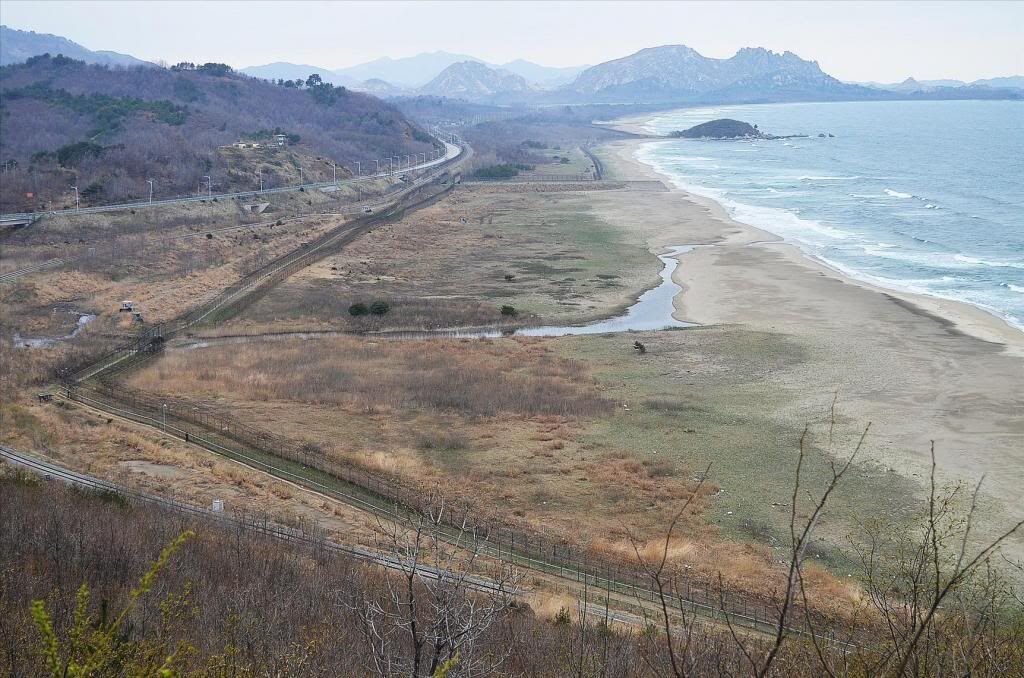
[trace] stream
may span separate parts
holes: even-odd
[[[83,313],[76,311],[68,311],[79,316],[76,322],[75,328],[67,335],[56,337],[43,337],[27,338],[15,333],[12,340],[13,346],[20,348],[29,348],[33,349],[48,348],[53,346],[60,342],[71,340],[75,337],[91,322],[97,317],[96,315]]]
[[[692,250],[693,245],[670,247],[668,252],[658,256],[664,265],[660,273],[661,282],[655,287],[645,292],[620,316],[580,325],[548,326],[517,328],[410,330],[381,331],[357,335],[348,331],[291,332],[246,336],[213,337],[188,342],[175,348],[186,350],[224,344],[282,340],[313,339],[335,336],[362,336],[366,338],[394,340],[409,340],[447,338],[462,339],[479,339],[518,336],[553,337],[648,331],[692,327],[697,324],[678,320],[673,317],[674,297],[683,289],[671,279],[678,264],[676,257]]]

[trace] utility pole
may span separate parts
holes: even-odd
[[[394,156],[390,156],[392,157],[389,157],[390,169],[389,174],[393,174],[394,170]]]
[[[167,404],[163,403],[162,412],[163,416],[162,417],[162,426],[165,433],[167,429],[166,422]]]
[[[147,179],[150,188],[149,197],[149,203],[152,204],[153,199],[154,185],[154,181],[151,179]]]
[[[355,163],[357,167],[357,177],[362,175],[361,174],[361,165],[359,161],[355,161]]]
[[[78,187],[76,186],[71,186],[75,193],[76,205],[76,210],[77,212],[80,208],[79,196]]]
[[[212,197],[212,180],[210,176],[205,176],[203,177],[207,180],[208,186],[208,197]]]
[[[262,169],[261,167],[257,169],[257,173],[259,178],[260,190],[259,188],[261,194],[262,193],[264,189],[263,188],[263,184]]]
[[[379,162],[381,162],[377,159],[373,160],[376,164],[375,175],[379,175],[380,173],[380,169]]]
[[[303,184],[302,172],[302,168],[300,166],[298,169],[299,174],[300,186],[304,185]]]
[[[336,186],[337,184],[337,176],[336,172],[337,166],[335,162],[333,161],[326,161],[331,164],[333,172],[333,182]]]

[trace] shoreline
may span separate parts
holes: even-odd
[[[672,192],[683,195],[688,200],[707,209],[715,219],[730,227],[742,230],[744,234],[731,242],[746,240],[746,245],[771,246],[803,264],[848,283],[879,294],[898,299],[920,314],[931,316],[941,323],[948,323],[958,331],[983,341],[1002,345],[1009,354],[1024,358],[1024,332],[996,313],[966,302],[886,287],[859,278],[815,257],[796,244],[758,226],[735,220],[723,205],[712,198],[693,193],[677,186],[672,178],[637,157],[643,147],[661,142],[649,139],[634,139],[613,142],[615,159],[646,178],[661,181]],[[618,120],[613,127],[634,133],[646,133],[641,126],[641,120],[648,120],[648,116]],[[677,316],[678,320],[709,324],[707,320]]]
[[[890,290],[850,277],[816,260],[780,236],[733,219],[719,202],[685,191],[635,156],[650,139],[613,140],[597,149],[612,179],[661,181],[668,191],[644,193],[632,210],[611,211],[609,215],[646,241],[651,252],[664,253],[671,244],[691,243],[694,249],[681,255],[672,279],[683,289],[674,299],[674,318],[748,337],[762,336],[737,356],[726,349],[703,357],[729,379],[738,377],[760,346],[778,342],[787,347],[770,360],[757,377],[763,397],[755,407],[734,413],[741,420],[764,418],[797,431],[809,424],[827,423],[830,404],[838,398],[838,420],[845,435],[872,422],[863,455],[872,468],[920,483],[930,473],[932,444],[942,481],[974,483],[985,477],[986,530],[1017,515],[1020,473],[1024,458],[1024,335],[996,316],[968,304]],[[1024,536],[1007,546],[1016,554],[1024,554]]]

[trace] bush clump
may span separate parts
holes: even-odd
[[[386,301],[377,300],[368,305],[362,302],[353,303],[349,308],[349,314],[356,317],[370,314],[380,316],[385,315],[390,309],[389,305]]]
[[[473,175],[475,178],[492,180],[497,179],[507,179],[515,176],[520,172],[514,164],[499,164],[478,169]]]
[[[509,305],[502,305],[500,308],[501,315],[513,317],[517,315],[517,310],[513,306]]]

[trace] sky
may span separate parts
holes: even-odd
[[[1024,74],[1024,2],[371,2],[181,1],[119,2],[0,0],[0,21],[9,27],[61,35],[92,49],[114,50],[152,61],[217,61],[240,67],[283,61],[334,69],[388,56],[394,58],[439,50],[467,54],[497,64],[520,58],[551,66],[593,64],[627,55],[644,47],[683,43],[710,57],[726,58],[745,46],[791,51],[807,59],[817,60],[825,72],[846,81],[898,81],[910,76],[920,79],[965,79]]]

